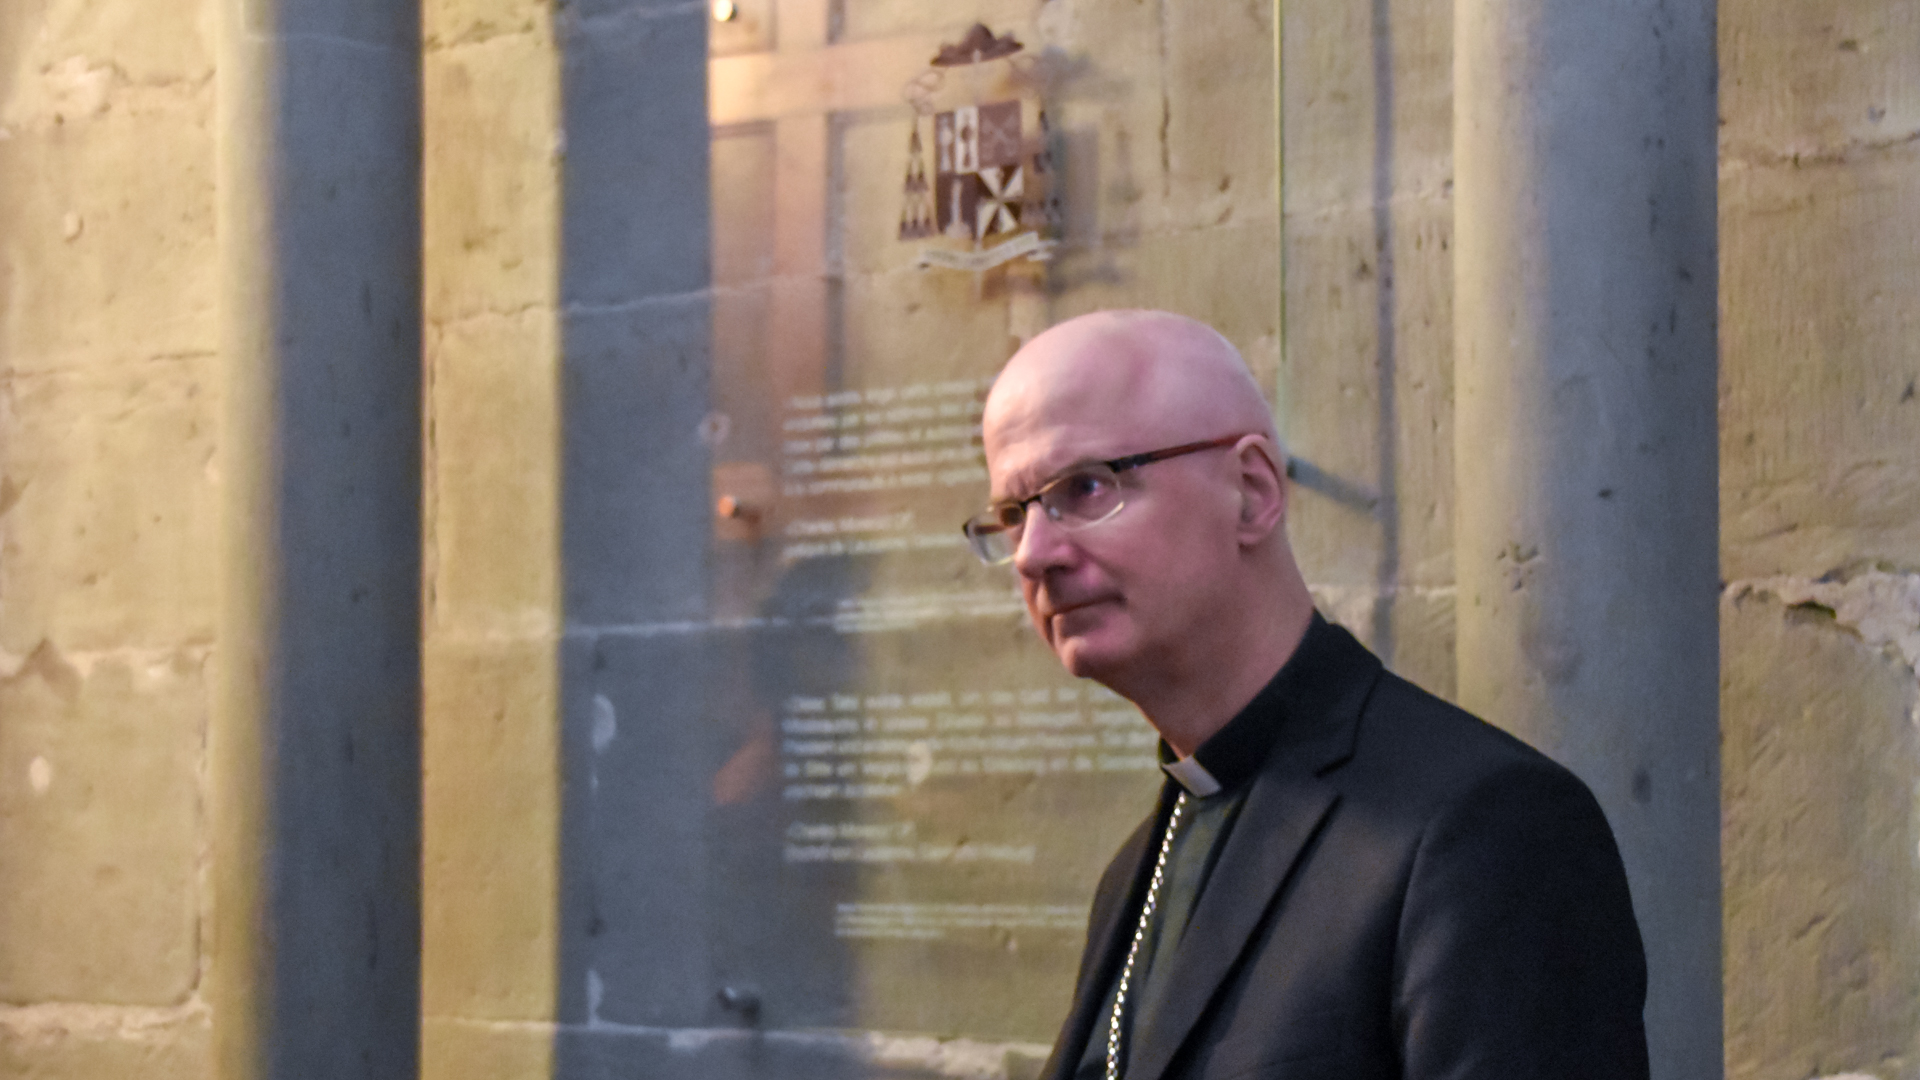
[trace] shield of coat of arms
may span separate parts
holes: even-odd
[[[941,84],[940,70],[1009,59],[1024,48],[1011,35],[999,36],[977,23],[961,41],[944,47],[931,63],[935,71],[909,84],[907,95],[916,106],[899,234],[902,240],[946,239],[957,245],[923,248],[919,265],[980,271],[1017,259],[1044,260],[1050,256],[1059,220],[1058,200],[1051,191],[1051,142],[1043,107],[1033,106],[1036,123],[1031,133],[1024,120],[1030,104],[1022,99],[980,101],[939,112],[931,107],[932,92]],[[933,167],[929,171],[920,134],[923,118],[930,118]]]

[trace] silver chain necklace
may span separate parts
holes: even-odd
[[[1106,1080],[1120,1080],[1120,1059],[1124,1011],[1138,953],[1155,911],[1173,840],[1187,800],[1187,794],[1181,790],[1169,818],[1135,932],[1121,973],[1111,1017],[1107,1041]]]

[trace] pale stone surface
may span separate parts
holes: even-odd
[[[554,1015],[559,813],[556,644],[552,639],[453,643],[435,636],[425,648],[423,822],[423,1010],[427,1016],[541,1020]],[[454,1077],[464,1073],[428,1069],[424,1075]]]
[[[1920,548],[1920,365],[1920,312],[1910,300],[1920,267],[1920,236],[1911,228],[1893,228],[1920,200],[1920,146],[1870,152],[1844,163],[1798,165],[1727,163],[1722,182],[1723,363],[1721,404],[1723,575],[1731,580],[1782,573],[1817,576],[1861,559],[1912,565]]]
[[[57,1001],[166,1005],[181,1002],[197,980],[199,894],[196,869],[201,813],[198,774],[206,708],[205,651],[63,655],[53,644],[42,643],[0,687],[0,861],[0,941],[0,999],[12,1002]]]
[[[1140,5],[1075,6],[1042,17],[1040,33],[1050,48],[1047,60],[1050,117],[1065,148],[1060,163],[1067,223],[1064,239],[1070,248],[1125,248],[1146,232],[1167,225],[1164,33],[1158,6]]]
[[[1286,210],[1290,216],[1316,213],[1333,208],[1370,206],[1381,189],[1378,165],[1391,166],[1388,188],[1394,198],[1444,196],[1452,178],[1452,4],[1375,3],[1370,0],[1308,0],[1285,6]],[[1379,138],[1382,120],[1391,123],[1390,137]]]
[[[0,148],[0,295],[0,363],[15,372],[199,354],[211,350],[216,337],[212,165],[214,143],[206,122],[212,105],[205,87],[197,85],[115,103],[104,97],[95,114],[13,130]]]
[[[427,358],[432,439],[428,458],[430,618],[435,632],[464,636],[553,632],[558,618],[554,600],[558,579],[558,406],[557,336],[552,311],[535,308],[515,315],[484,315],[434,327],[429,331]]]
[[[0,1009],[0,1075],[49,1078],[204,1077],[211,1069],[205,1009],[190,1005],[201,965],[202,765],[214,599],[218,405],[211,22],[205,0],[129,4],[63,0],[0,4],[0,718],[0,999],[23,1008]]]
[[[1915,65],[1915,42],[1920,40],[1920,7],[1909,0],[1797,0],[1791,4],[1747,0],[1722,6],[1719,39],[1723,76],[1720,84],[1723,149],[1731,157],[1815,158],[1908,140],[1920,129],[1920,65]]]
[[[1286,367],[1279,373],[1278,411],[1292,449],[1315,469],[1297,487],[1289,524],[1296,553],[1319,592],[1348,597],[1348,608],[1396,669],[1448,697],[1454,685],[1452,611],[1453,548],[1451,91],[1452,5],[1374,4],[1359,0],[1313,0],[1285,6]]]
[[[1816,607],[1788,608],[1765,596],[1736,590],[1722,604],[1724,874],[1728,1076],[1737,1080],[1783,1080],[1857,1069],[1884,1076],[1911,1076],[1920,1028],[1920,931],[1912,917],[1911,898],[1920,893],[1914,777],[1920,770],[1920,741],[1910,717],[1918,693],[1910,672],[1864,644]]]
[[[71,85],[74,74],[107,69],[109,88],[149,87],[174,81],[203,81],[213,74],[207,23],[201,17],[206,0],[155,0],[138,4],[105,4],[83,0],[15,0],[0,14],[0,18],[0,118],[10,125],[19,118],[15,110],[25,103],[51,100],[31,86],[37,81]]]
[[[553,1028],[544,1024],[499,1024],[458,1020],[429,1014],[422,1020],[421,1076],[430,1080],[542,1080],[553,1075]]]
[[[1199,229],[1233,221],[1272,220],[1278,216],[1274,4],[1255,0],[1249,3],[1196,5],[1171,3],[1163,5],[1165,97],[1162,102],[1163,189],[1170,224]]]
[[[1012,350],[1004,304],[957,304],[952,301],[974,289],[972,275],[942,270],[907,270],[892,274],[865,276],[848,281],[844,291],[845,363],[849,386],[878,386],[911,382],[977,378],[988,375]]]
[[[0,408],[5,414],[0,475],[0,649],[22,655],[48,637],[69,651],[211,640],[215,586],[217,385],[212,358],[196,355],[103,372],[85,370],[13,376],[0,382]]]
[[[144,1020],[116,1024],[112,1017],[91,1016],[101,1010],[86,1010],[90,1014],[70,1020],[61,1016],[37,1017],[27,1026],[0,1019],[0,1075],[21,1080],[119,1080],[126,1077],[142,1080],[200,1080],[213,1074],[208,1017],[202,1012],[167,1018],[155,1024]]]
[[[561,116],[561,61],[548,0],[428,0],[424,5],[424,283],[427,367],[425,626],[423,646],[421,1076],[451,1080],[546,1077],[552,1073],[551,1029],[531,1023],[554,1015],[559,853],[556,648],[559,616],[561,186],[567,153]]]
[[[1278,332],[1278,266],[1277,223],[1271,221],[1224,225],[1216,228],[1141,234],[1125,247],[1097,253],[1098,257],[1070,257],[1059,269],[1061,289],[1050,312],[1056,322],[1085,312],[1114,307],[1156,307],[1184,314],[1212,325],[1252,359],[1269,350]]]
[[[1450,206],[1441,200],[1412,200],[1395,205],[1385,222],[1392,239],[1393,290],[1382,297],[1381,220],[1368,208],[1339,209],[1289,223],[1290,276],[1295,284],[1288,311],[1290,345],[1282,420],[1292,450],[1353,491],[1346,499],[1310,489],[1299,496],[1291,535],[1310,580],[1344,584],[1375,581],[1381,571],[1382,519],[1391,513],[1396,541],[1397,583],[1442,586],[1452,581],[1452,418]],[[1353,501],[1361,494],[1386,499],[1371,512]],[[1391,408],[1390,438],[1382,438],[1383,413]]]
[[[1907,1077],[1916,1073],[1920,942],[1911,911],[1920,889],[1914,786],[1920,767],[1914,723],[1920,699],[1910,660],[1912,572],[1920,555],[1920,329],[1911,300],[1920,252],[1910,221],[1920,186],[1919,4],[1822,0],[1784,5],[1750,0],[1720,6],[1722,363],[1720,407],[1722,576],[1733,581],[1722,604],[1724,850],[1728,1075],[1736,1080],[1782,1080],[1813,1075]]]
[[[429,49],[423,61],[425,116],[423,227],[424,304],[430,325],[486,312],[509,313],[556,302],[559,286],[560,171],[565,149],[560,125],[558,61],[546,18],[536,18],[530,31],[492,36],[471,44]],[[440,17],[457,24],[450,10]]]
[[[420,6],[424,48],[430,53],[447,46],[476,43],[504,35],[548,35],[555,4],[552,0],[422,0]],[[435,104],[458,104],[453,102],[435,102]]]

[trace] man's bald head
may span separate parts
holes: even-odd
[[[983,415],[983,440],[994,501],[1024,507],[1011,531],[1014,563],[1033,625],[1071,673],[1097,679],[1138,703],[1173,746],[1185,753],[1264,684],[1303,630],[1312,605],[1286,542],[1284,461],[1268,405],[1236,349],[1212,328],[1182,316],[1156,311],[1107,311],[1072,319],[1034,338],[1006,364],[988,396]],[[1084,490],[1090,485],[1117,488],[1119,508],[1095,520],[1076,520],[1053,504],[1033,502],[1045,490]],[[1102,463],[1171,449],[1183,452],[1102,474]]]
[[[983,419],[990,458],[995,434],[1066,421],[1101,425],[1137,440],[1181,441],[1236,432],[1264,435],[1278,449],[1279,441],[1267,403],[1241,356],[1230,342],[1208,325],[1167,311],[1115,310],[1086,314],[1055,326],[1032,339],[1007,362],[989,394]]]

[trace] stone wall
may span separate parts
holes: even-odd
[[[1920,8],[1911,0],[1723,1],[1721,5],[1721,204],[1722,700],[1727,1074],[1739,1080],[1778,1080],[1850,1072],[1890,1079],[1920,1075],[1920,685],[1920,316]]]
[[[212,1077],[209,728],[218,621],[221,479],[214,10],[201,0],[13,0],[0,6],[0,883],[0,1076]],[[1731,0],[1721,5],[1723,764],[1727,1072],[1741,1080],[1920,1075],[1920,369],[1920,4],[1912,0]],[[1452,519],[1451,401],[1451,6],[1377,0],[1302,0],[1282,5],[1285,116],[1274,116],[1274,7],[1074,0],[988,4],[950,18],[905,1],[819,6],[802,48],[951,39],[977,14],[1058,58],[1057,115],[1074,181],[1066,254],[1045,291],[997,298],[945,341],[953,355],[1002,353],[1044,323],[1112,304],[1168,306],[1220,324],[1274,389],[1284,432],[1304,463],[1292,534],[1320,602],[1427,687],[1454,689]],[[436,1078],[547,1077],[567,1038],[585,1076],[641,1043],[740,1050],[704,1027],[612,1032],[595,1027],[586,981],[564,971],[563,791],[562,728],[562,686],[564,554],[564,402],[569,142],[568,113],[568,46],[621,40],[651,6],[530,0],[434,0],[424,5],[425,473],[422,1073]],[[846,248],[799,251],[845,300],[838,341],[853,365],[883,366],[959,294],[912,269],[870,229]],[[852,1059],[882,1076],[975,1076],[1032,1068],[1031,1045],[865,1033],[783,1050],[821,1070]],[[837,158],[843,205],[880,206],[896,183],[901,124],[881,105],[860,105]],[[716,54],[777,48],[772,6],[742,0],[740,21],[714,30]],[[716,275],[758,251],[724,248],[716,236]],[[728,146],[742,160],[779,147],[747,137]],[[1285,197],[1276,167],[1275,127],[1285,127]]]
[[[1377,0],[1310,0],[1284,4],[1286,354],[1275,403],[1291,450],[1305,462],[1290,526],[1293,545],[1322,608],[1381,653],[1399,673],[1450,699],[1455,685],[1454,639],[1452,358],[1452,6]]]
[[[560,118],[560,61],[551,4],[436,0],[424,8],[426,470],[425,474],[422,1076],[479,1080],[549,1076],[556,1004],[558,783],[556,653],[559,640],[559,212],[564,143]]]
[[[146,4],[27,0],[0,6],[0,601],[0,967],[0,1075],[58,1077],[201,1077],[210,1071],[209,1011],[202,993],[208,931],[205,753],[214,647],[219,472],[213,63],[209,5],[193,0]]]

